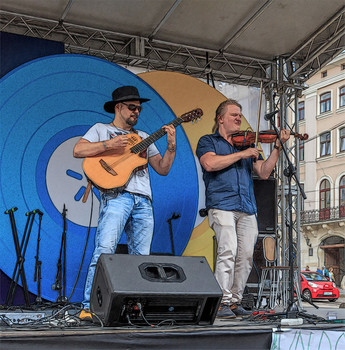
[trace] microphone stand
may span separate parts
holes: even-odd
[[[171,222],[172,220],[180,218],[180,214],[177,214],[173,213],[171,217],[167,221],[169,225],[169,230],[171,245],[172,255],[175,256],[174,240],[173,237],[172,224]]]
[[[53,290],[58,290],[59,294],[57,300],[58,303],[62,302],[63,303],[67,302],[66,291],[66,225],[66,214],[67,210],[64,203],[62,215],[63,219],[63,230],[61,242],[59,258],[57,264],[57,271],[55,279],[55,282],[52,287]],[[60,293],[62,289],[62,294]]]
[[[25,273],[24,266],[25,254],[31,230],[34,216],[33,212],[26,213],[27,217],[28,216],[21,244],[19,244],[19,239],[14,216],[14,212],[18,209],[15,207],[5,211],[5,214],[9,214],[15,247],[17,259],[13,273],[5,304],[8,306],[12,305],[15,293],[16,288],[18,284],[19,275],[20,275],[23,287],[24,298],[26,307],[29,307],[30,303],[29,293]],[[28,232],[29,223],[30,223],[30,227]]]
[[[40,304],[41,302],[42,304],[41,289],[41,267],[42,263],[39,259],[39,248],[41,237],[40,239],[41,223],[43,214],[42,212],[38,212],[39,216],[39,226],[38,230],[37,243],[35,260],[35,264],[34,281],[35,283],[37,280],[37,292],[36,303]]]
[[[289,318],[296,318],[299,311],[297,306],[294,300],[294,274],[293,251],[293,244],[292,215],[292,191],[291,182],[293,178],[297,184],[304,199],[307,198],[298,178],[296,174],[296,169],[293,165],[288,156],[286,148],[281,140],[279,131],[276,126],[272,119],[275,113],[271,113],[266,116],[275,131],[280,142],[283,152],[288,163],[287,169],[286,167],[283,172],[284,176],[288,178],[288,219],[286,223],[288,227],[288,233],[289,243],[288,247],[289,265],[289,294],[288,303],[286,311],[286,316]]]

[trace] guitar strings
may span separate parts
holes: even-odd
[[[165,129],[159,129],[159,130],[150,136],[143,140],[139,143],[131,148],[129,149],[134,153],[140,153],[147,149],[150,144],[157,140],[161,137],[166,133],[164,130]],[[178,118],[176,119],[167,125],[174,125],[175,127],[181,124],[184,121],[180,118]]]

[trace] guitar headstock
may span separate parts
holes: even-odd
[[[202,109],[198,108],[197,108],[180,116],[180,120],[181,118],[183,122],[187,122],[194,121],[200,119],[203,114],[203,113]]]

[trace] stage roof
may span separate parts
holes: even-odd
[[[202,78],[209,76],[218,80],[234,83],[257,86],[261,80],[265,83],[276,82],[283,77],[285,82],[297,85],[302,83],[321,68],[345,48],[345,11],[344,0],[164,0],[1,0],[0,9],[0,30],[4,31],[65,42],[66,52],[94,55],[121,64],[149,69],[178,71]],[[284,71],[279,74],[280,67]]]

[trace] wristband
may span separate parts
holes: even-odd
[[[279,152],[280,149],[280,146],[277,146],[275,143],[274,148],[275,150],[276,148]]]

